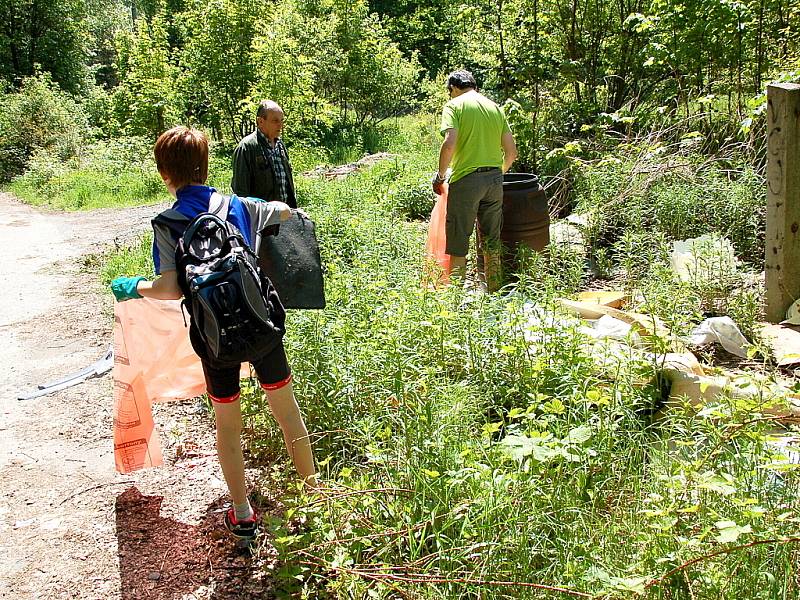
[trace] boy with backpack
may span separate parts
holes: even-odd
[[[285,312],[269,280],[260,275],[253,250],[257,236],[267,228],[291,217],[291,208],[281,201],[265,202],[250,198],[224,197],[205,184],[208,173],[208,140],[202,132],[179,125],[162,134],[155,144],[154,152],[157,168],[167,188],[176,200],[172,208],[154,218],[153,257],[157,279],[150,281],[143,277],[119,277],[110,285],[118,301],[144,297],[159,299],[184,299],[184,306],[190,314],[189,336],[193,348],[201,360],[207,388],[215,413],[218,457],[233,504],[224,517],[225,525],[236,537],[247,540],[256,536],[258,519],[247,497],[241,440],[242,418],[240,404],[239,372],[242,361],[251,363],[266,394],[272,413],[282,430],[288,453],[305,484],[312,488],[317,484],[314,458],[307,430],[293,393],[292,379],[283,346]]]

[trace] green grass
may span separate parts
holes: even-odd
[[[56,176],[40,187],[30,183],[23,177],[16,180],[8,186],[8,190],[21,199],[35,206],[45,206],[56,209],[69,211],[128,206],[157,203],[166,199],[168,194],[160,178],[150,174],[130,172],[113,173],[91,169],[81,169]]]
[[[396,198],[399,191],[420,184],[423,171],[432,169],[436,141],[420,126],[410,152],[341,181],[298,178],[300,201],[316,222],[326,274],[327,308],[321,311],[290,311],[286,343],[298,396],[311,431],[323,481],[329,489],[317,498],[286,494],[287,514],[266,524],[273,535],[257,553],[275,546],[281,559],[274,571],[280,595],[314,598],[534,598],[559,597],[531,585],[556,586],[594,597],[706,600],[721,598],[798,599],[798,545],[791,541],[800,527],[800,472],[767,445],[773,425],[761,419],[765,399],[721,399],[701,410],[675,410],[656,419],[653,414],[662,397],[657,360],[626,346],[595,343],[580,330],[580,323],[557,309],[555,299],[579,289],[585,275],[581,259],[558,247],[547,257],[533,257],[515,295],[471,297],[454,288],[436,291],[421,286],[424,229]],[[248,423],[245,451],[252,464],[286,463],[285,451],[260,393],[248,386],[242,400]],[[110,258],[103,277],[148,272],[149,239]],[[625,258],[629,272],[639,274],[641,253],[664,265],[657,237],[629,237],[613,254]],[[686,296],[665,273],[649,296],[671,299],[670,310],[686,321],[699,311],[700,297]],[[283,480],[272,471],[264,477],[271,482],[292,480],[289,467]]]
[[[152,144],[144,138],[124,138],[111,141],[98,141],[84,148],[79,155],[66,160],[42,150],[32,157],[26,173],[12,181],[7,187],[8,191],[30,204],[69,211],[140,205],[159,202],[167,198],[168,194],[156,170],[152,154]]]
[[[148,232],[135,243],[120,247],[100,257],[100,276],[104,284],[109,284],[115,277],[124,276],[134,276],[138,275],[151,276],[154,272],[152,253],[152,232]]]
[[[69,211],[140,205],[164,201],[168,195],[156,170],[152,155],[152,142],[144,138],[122,138],[108,141],[96,141],[68,160],[61,160],[54,152],[40,151],[31,158],[26,172],[7,185],[7,190],[29,204]],[[418,165],[408,166],[408,157],[396,165],[395,177],[404,183],[410,179],[414,180],[412,187],[393,190],[390,200],[400,212],[419,218],[428,213],[432,198],[428,190],[426,173],[435,167],[432,142],[436,136],[431,116],[391,120],[368,128],[348,128],[332,131],[329,137],[330,146],[309,146],[307,142],[290,143],[290,153],[296,178],[320,165],[337,165],[355,161],[370,153],[409,151],[408,138],[414,139],[413,147],[417,150],[423,148],[428,151],[412,155],[415,159],[424,154],[425,165],[420,170]],[[208,184],[225,193],[230,193],[232,144],[211,143]]]

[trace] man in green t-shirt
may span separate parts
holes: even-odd
[[[440,130],[444,138],[440,151],[438,169],[433,181],[434,193],[441,193],[448,165],[452,167],[447,207],[446,228],[446,252],[450,257],[450,273],[463,279],[470,239],[476,219],[484,243],[485,275],[489,290],[494,291],[500,285],[500,237],[503,220],[503,173],[509,170],[517,155],[516,145],[504,114],[498,105],[478,92],[475,79],[469,71],[459,70],[448,75],[447,88],[451,98],[443,108]]]

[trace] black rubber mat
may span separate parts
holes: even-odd
[[[277,227],[277,234],[272,235],[267,232],[261,238],[259,250],[259,264],[264,274],[271,279],[285,308],[292,309],[320,309],[325,307],[324,285],[321,264],[320,254],[313,221],[299,213],[293,213],[292,217]]]

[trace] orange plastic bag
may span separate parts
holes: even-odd
[[[449,184],[445,183],[441,194],[437,196],[436,202],[431,214],[426,245],[426,280],[436,286],[449,284],[450,257],[446,252],[446,224],[448,189]]]
[[[114,350],[114,443],[116,470],[121,473],[128,473],[146,467],[160,466],[163,462],[158,434],[152,415],[151,403],[192,398],[203,394],[206,388],[200,360],[191,347],[179,301],[160,301],[147,298],[115,303]],[[242,376],[249,376],[249,365],[242,363]]]

